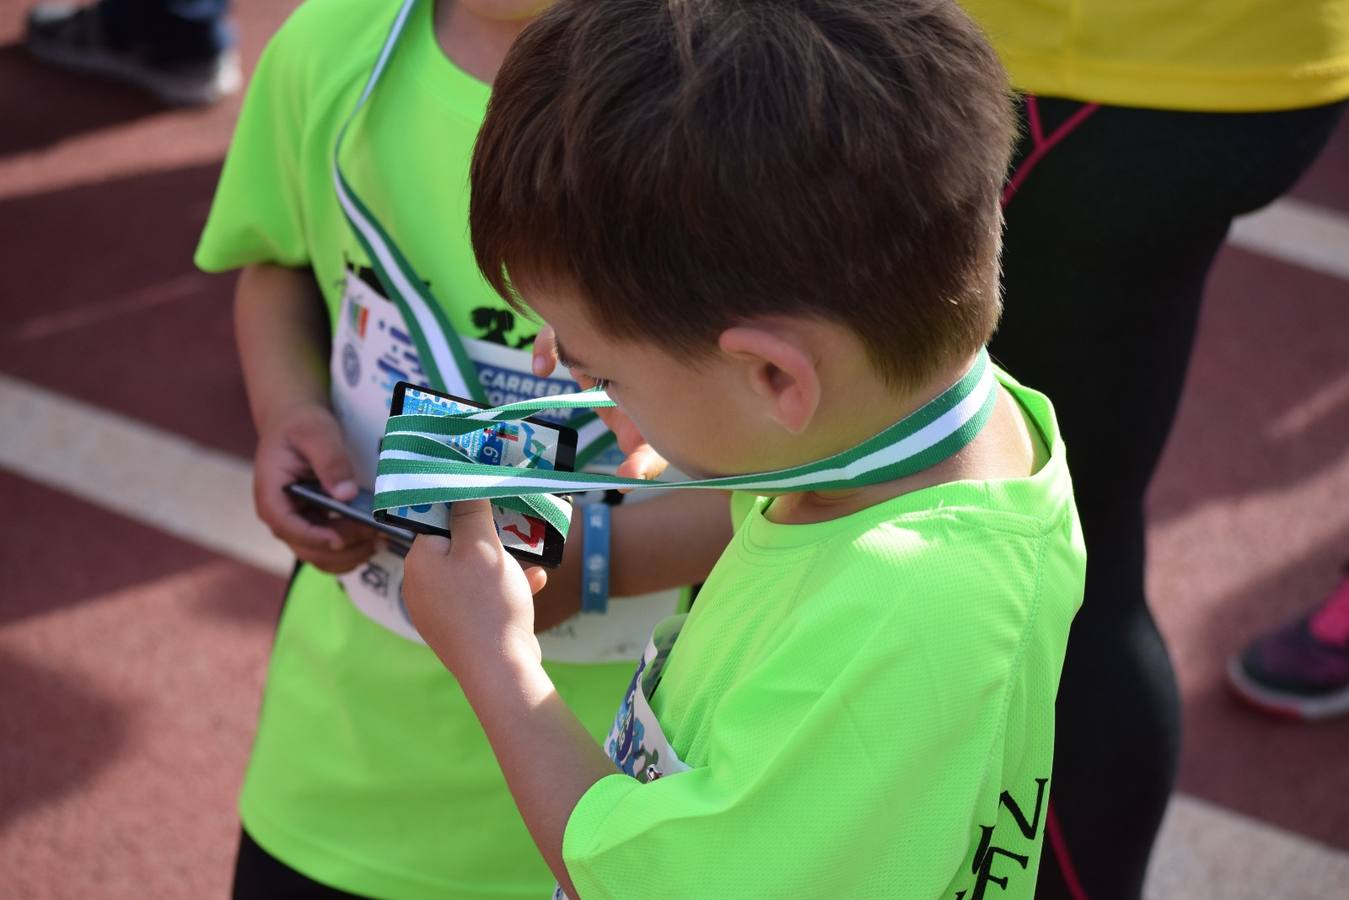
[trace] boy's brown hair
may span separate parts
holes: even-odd
[[[863,340],[875,366],[897,388],[912,388],[990,339],[999,314],[1000,193],[1014,132],[1004,71],[983,36],[952,0],[561,0],[521,34],[499,73],[472,165],[471,228],[477,262],[494,289],[515,304],[510,281],[557,282],[578,290],[595,318],[616,336],[650,339],[694,355],[711,351],[724,328],[760,315],[812,315],[845,324]]]

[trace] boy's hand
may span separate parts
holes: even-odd
[[[319,524],[307,518],[300,503],[283,491],[286,484],[316,476],[327,494],[347,502],[359,493],[337,421],[328,408],[309,404],[289,412],[261,430],[254,468],[254,498],[257,514],[278,538],[287,544],[298,558],[328,572],[343,573],[355,568],[374,554],[377,532],[347,519],[337,519]]]
[[[619,446],[626,458],[615,472],[620,477],[647,479],[656,479],[668,466],[668,462],[647,443],[633,422],[618,408],[610,408],[595,411],[615,435]],[[557,366],[556,338],[551,326],[544,324],[534,341],[532,367],[534,374],[539,377],[548,376]],[[582,388],[588,389],[595,386],[595,380],[572,369],[570,374]]]
[[[429,535],[418,535],[405,562],[403,596],[415,627],[451,672],[462,681],[476,671],[488,669],[483,662],[525,659],[538,664],[542,654],[534,633],[534,594],[546,584],[547,572],[537,567],[523,568],[501,545],[488,501],[460,501],[451,506],[451,539]]]

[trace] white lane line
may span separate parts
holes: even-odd
[[[1179,795],[1173,798],[1156,845],[1145,889],[1145,900],[1189,900],[1193,898],[1222,898],[1226,900],[1318,900],[1345,895],[1345,885],[1349,883],[1349,854],[1192,797]]]
[[[111,300],[105,297],[93,296],[81,307],[55,314],[41,314],[20,323],[11,329],[8,339],[17,342],[51,338],[72,331],[96,325],[125,316],[143,312],[157,306],[185,299],[201,297],[210,277],[200,273],[190,273]]]
[[[251,504],[251,474],[248,462],[163,431],[0,373],[0,467],[162,531],[275,574],[288,575],[294,559],[256,518]]]
[[[282,576],[290,572],[291,556],[253,516],[249,462],[11,377],[0,374],[0,467],[229,557]],[[1337,896],[1349,879],[1349,854],[1245,817],[1189,796],[1174,797],[1157,846],[1146,893],[1148,900],[1186,900],[1197,897],[1220,897],[1230,900]]]
[[[1349,280],[1349,217],[1336,211],[1292,198],[1283,198],[1258,212],[1236,219],[1227,239],[1235,246],[1337,278]]]
[[[1341,409],[1349,405],[1349,369],[1326,382],[1303,401],[1292,406],[1266,427],[1265,433],[1271,440],[1284,440],[1302,433],[1329,417],[1339,414]]]

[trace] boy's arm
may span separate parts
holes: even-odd
[[[536,845],[566,894],[574,900],[581,900],[564,863],[563,842],[567,824],[582,796],[598,781],[619,771],[563,701],[539,662],[503,655],[497,666],[483,666],[472,671],[473,687],[464,690],[490,742],[516,804]]]
[[[310,271],[257,263],[243,268],[236,290],[235,307],[236,336],[250,408],[259,437],[254,470],[254,497],[257,513],[277,537],[289,545],[298,558],[330,572],[349,571],[373,554],[375,532],[343,519],[319,526],[305,518],[297,504],[283,490],[286,484],[307,477],[317,477],[328,494],[349,501],[358,492],[339,426],[329,407],[326,356],[329,320]]]
[[[644,502],[623,504],[612,509],[610,552],[610,594],[619,599],[703,582],[732,537],[732,525],[728,508],[728,494],[718,491],[678,491]],[[562,564],[548,575],[548,585],[536,595],[536,630],[546,630],[576,613],[580,607],[580,588],[583,560],[583,515],[574,514]]]
[[[548,577],[542,568],[524,569],[502,549],[487,501],[456,502],[452,507],[453,540],[427,535],[418,536],[406,561],[403,592],[410,616],[420,633],[459,682],[491,744],[516,803],[537,846],[568,896],[577,897],[563,861],[562,848],[567,822],[583,794],[597,781],[618,771],[560,698],[542,665],[540,648],[534,633],[534,594]]]

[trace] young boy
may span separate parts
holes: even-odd
[[[980,398],[987,417],[888,481],[862,478],[774,496],[734,495],[729,508],[736,532],[688,614],[658,625],[604,750],[596,747],[539,661],[531,594],[545,579],[503,553],[482,500],[455,504],[452,540],[419,537],[408,560],[406,595],[416,626],[458,679],[483,726],[531,834],[569,897],[1030,898],[1047,823],[1055,695],[1070,622],[1080,601],[1085,561],[1064,456],[1048,400],[986,367],[982,349],[998,318],[999,195],[1013,128],[1003,73],[982,36],[953,3],[930,0],[560,2],[524,32],[503,65],[475,155],[471,219],[478,264],[503,297],[525,303],[554,328],[560,360],[601,383],[658,451],[695,476],[771,472],[821,461],[879,435],[944,421],[949,397]],[[668,553],[658,541],[633,560],[614,550],[613,566],[663,567]],[[698,527],[669,517],[668,534]]]
[[[373,484],[378,438],[396,380],[432,381],[413,325],[339,201],[334,185],[333,150],[397,20],[404,27],[365,106],[352,121],[337,159],[349,194],[358,197],[424,283],[429,309],[450,323],[444,341],[459,340],[473,372],[441,359],[440,378],[493,403],[574,389],[566,379],[534,377],[527,349],[535,331],[506,306],[477,272],[468,238],[468,167],[497,64],[540,0],[465,0],[400,4],[379,0],[311,0],[297,11],[271,42],[256,71],[196,260],[210,272],[242,267],[235,309],[241,358],[259,439],[254,493],[259,514],[301,559],[280,620],[255,744],[240,802],[244,832],[236,874],[236,897],[307,896],[354,894],[399,898],[527,898],[546,893],[554,881],[530,841],[476,721],[455,682],[416,639],[400,600],[402,560],[359,527],[314,521],[282,491],[288,482],[317,475],[329,493],[346,500]],[[602,737],[652,624],[676,610],[677,596],[667,594],[615,603],[614,614],[574,617],[542,639],[552,678],[595,735]],[[686,542],[690,564],[704,568],[730,537],[720,514],[694,537],[723,543],[701,551]],[[551,600],[541,593],[540,626],[553,626],[578,610],[574,589]],[[612,593],[626,595],[685,582],[617,578]],[[657,502],[615,512],[640,535]],[[579,578],[574,558],[556,579],[559,588]]]

